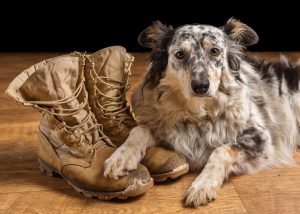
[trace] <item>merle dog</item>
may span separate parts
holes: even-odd
[[[284,56],[278,61],[266,62],[245,56],[243,49],[258,42],[258,37],[254,30],[238,20],[230,19],[225,25],[219,28],[207,25],[185,25],[174,29],[157,22],[143,31],[138,38],[141,45],[152,49],[149,65],[144,80],[135,91],[132,98],[133,110],[139,125],[132,130],[127,140],[106,162],[105,176],[118,178],[135,168],[145,153],[146,148],[155,145],[163,145],[172,148],[177,152],[185,155],[192,170],[202,170],[187,192],[185,202],[186,206],[197,206],[205,204],[214,199],[224,180],[231,174],[244,174],[283,164],[293,164],[292,156],[297,147],[299,140],[300,100],[299,85],[300,65],[290,63]]]

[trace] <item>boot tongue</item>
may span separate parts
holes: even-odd
[[[117,97],[123,96],[125,92],[126,81],[130,71],[130,65],[133,60],[132,56],[126,53],[126,51],[123,47],[115,46],[94,53],[91,57],[95,64],[95,70],[97,74],[102,80],[97,82],[97,88],[106,96],[100,96],[98,99],[99,103],[107,109],[107,112],[111,113],[123,109],[127,107],[123,99],[117,99]],[[125,111],[118,114],[119,117],[124,117],[128,116],[128,112]],[[123,102],[122,104],[119,102]]]
[[[67,126],[76,126],[87,121],[88,112],[89,110],[86,104],[84,107],[84,95],[85,89],[83,86],[82,72],[80,59],[76,56],[66,55],[47,60],[37,64],[22,72],[16,79],[18,79],[18,85],[15,85],[14,90],[16,95],[14,98],[20,101],[42,101],[43,103],[37,105],[42,108],[61,114],[71,114],[69,115],[56,115],[56,118],[65,122]],[[93,129],[85,135],[88,141],[92,143],[99,135],[96,129]],[[94,121],[89,121],[84,125],[79,129],[86,129],[94,125]],[[80,110],[81,104],[84,108]]]

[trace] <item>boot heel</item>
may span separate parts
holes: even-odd
[[[41,172],[49,176],[56,177],[62,177],[51,168],[53,167],[51,167],[46,163],[39,158],[38,159],[38,167],[40,168]]]

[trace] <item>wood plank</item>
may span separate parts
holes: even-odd
[[[228,183],[221,189],[219,197],[215,202],[207,206],[195,209],[185,208],[183,206],[182,200],[186,191],[197,174],[190,174],[176,181],[158,185],[155,186],[144,195],[137,198],[124,201],[116,200],[112,202],[105,202],[94,199],[87,199],[76,192],[61,178],[54,178],[41,174],[36,163],[36,144],[35,135],[32,135],[32,141],[25,142],[19,141],[0,141],[0,171],[5,173],[0,173],[0,212],[7,213],[45,213],[49,212],[54,213],[97,213],[100,209],[102,213],[171,213],[175,212],[186,213],[246,213],[246,212],[232,184]],[[55,204],[55,207],[50,205]]]
[[[60,189],[60,188],[49,190],[29,191],[25,190],[15,193],[0,194],[0,212],[7,213],[92,213],[163,213],[220,213],[247,213],[243,206],[231,183],[227,183],[221,190],[219,198],[212,203],[204,207],[195,208],[183,208],[182,199],[186,190],[196,175],[190,174],[174,182],[158,185],[155,186],[142,196],[124,201],[120,200],[106,201],[101,201],[94,199],[87,199],[71,189]],[[65,188],[67,185],[65,182],[60,185]],[[29,183],[25,181],[24,187]],[[48,187],[48,182],[43,185]],[[40,185],[38,182],[36,186]]]
[[[62,178],[54,178],[41,174],[36,164],[36,137],[40,114],[32,109],[17,103],[4,94],[7,85],[18,73],[35,63],[53,56],[62,55],[59,53],[0,53],[0,172],[0,213],[176,213],[280,213],[300,213],[300,203],[298,203],[300,194],[300,168],[281,168],[255,174],[235,177],[225,184],[216,200],[207,206],[192,209],[183,207],[182,199],[187,189],[197,175],[192,173],[183,177],[177,181],[155,186],[144,195],[135,199],[123,201],[118,200],[106,202],[86,198],[74,191]],[[136,59],[132,70],[131,87],[127,95],[129,97],[139,81],[145,69],[148,53],[133,53]],[[254,55],[270,59],[279,57],[279,53],[260,53]],[[294,61],[300,56],[299,53],[287,53]],[[300,153],[297,153],[296,158],[300,164]]]
[[[232,181],[236,190],[244,205],[248,213],[261,213],[268,214],[295,213],[300,213],[300,167],[288,168],[290,167],[283,167],[281,168],[273,169],[266,171],[260,172],[252,175],[240,176],[233,179]],[[297,163],[300,164],[300,152],[296,152],[296,157]]]

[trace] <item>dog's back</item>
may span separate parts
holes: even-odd
[[[277,155],[275,161],[278,163],[284,163],[288,164],[293,163],[291,156],[299,143],[300,105],[299,80],[300,80],[300,65],[289,61],[286,57],[281,56],[279,60],[270,61],[268,62],[251,57],[245,57],[244,61],[250,64],[250,68],[246,66],[244,72],[247,77],[250,97],[257,106],[265,121],[265,125],[270,131],[272,139],[272,143],[275,147],[275,151]]]

